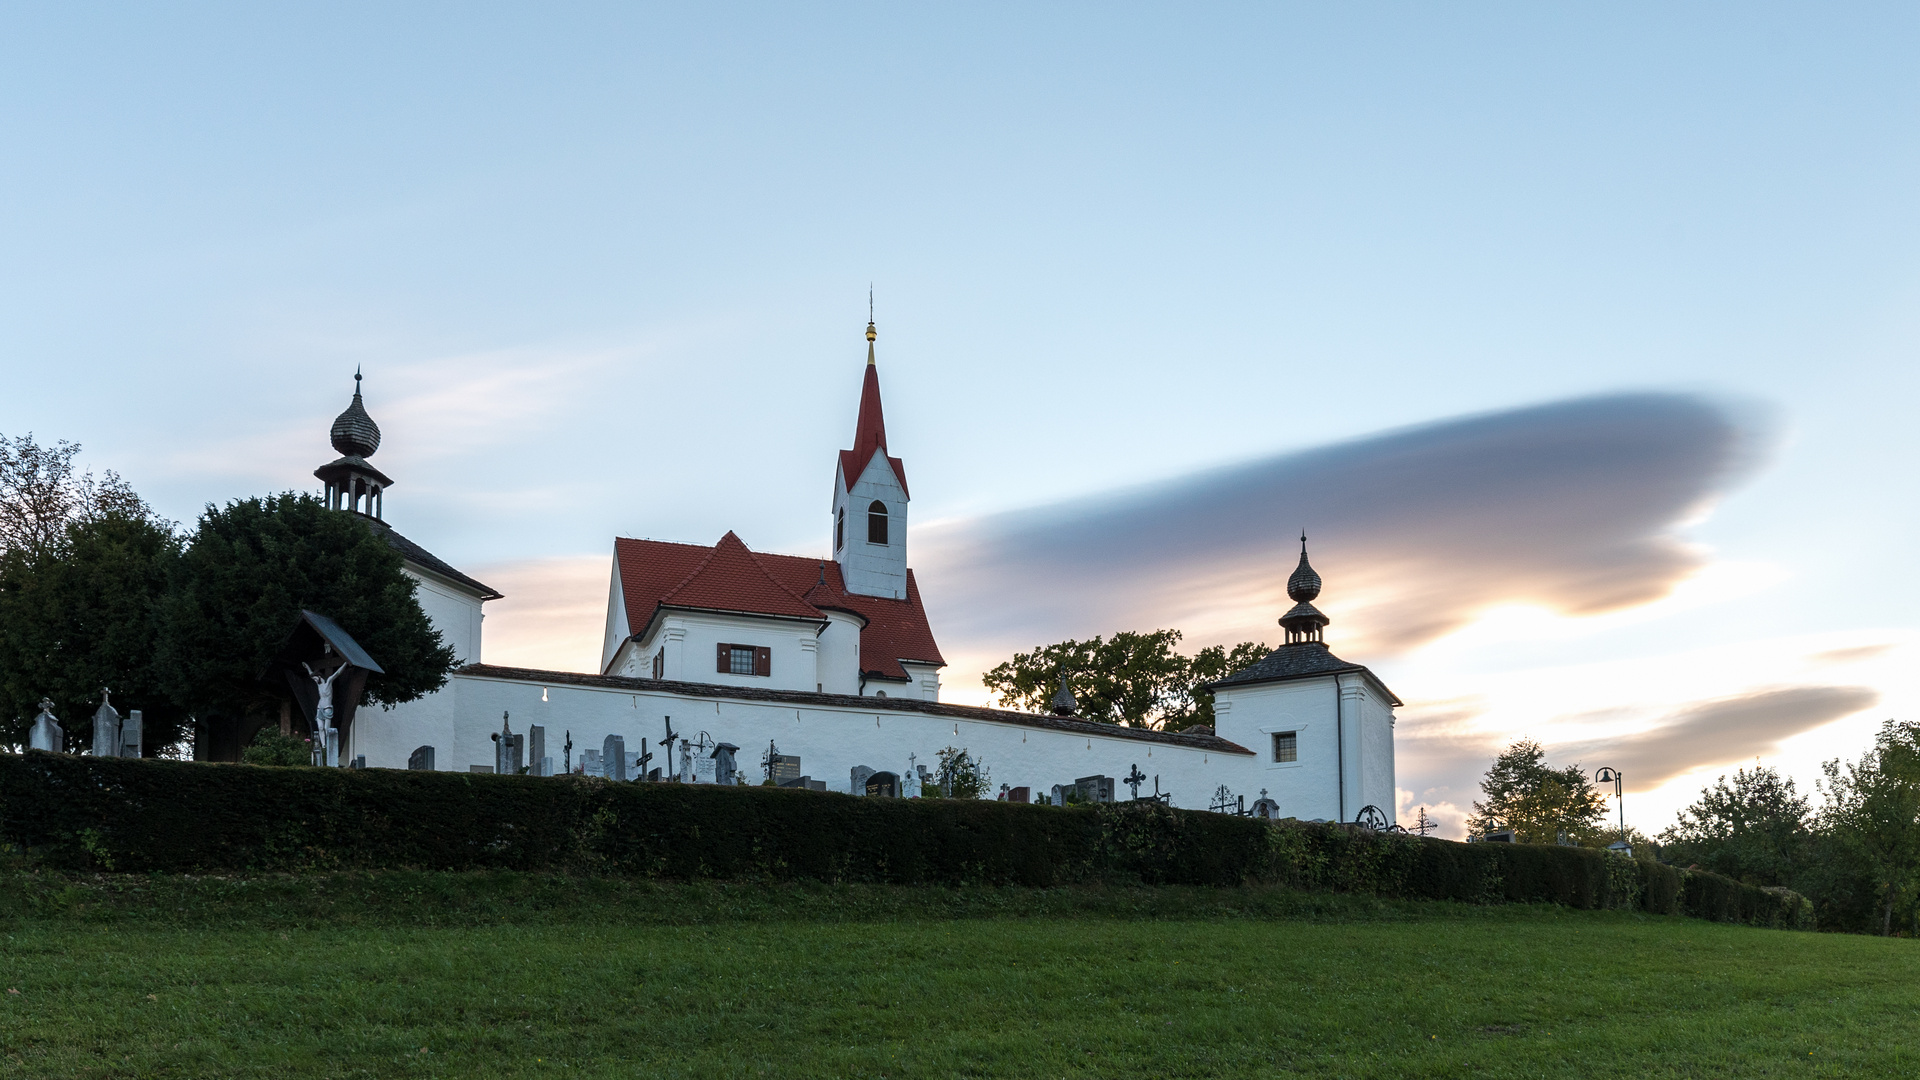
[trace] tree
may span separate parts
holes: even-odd
[[[1663,859],[1680,865],[1695,864],[1747,883],[1764,886],[1789,886],[1802,865],[1807,851],[1809,802],[1797,792],[1793,781],[1770,767],[1756,765],[1753,770],[1737,769],[1730,784],[1723,774],[1712,787],[1703,789],[1699,800],[1681,812],[1677,822],[1660,833]]]
[[[68,523],[57,541],[12,548],[0,555],[0,711],[4,740],[22,744],[42,695],[52,699],[73,748],[88,748],[93,730],[86,720],[100,703],[102,688],[111,688],[117,709],[143,711],[143,747],[152,755],[177,743],[185,732],[186,712],[170,699],[155,667],[156,616],[181,545],[171,529],[150,519],[109,515]]]
[[[385,706],[412,700],[441,688],[456,659],[417,603],[417,583],[403,572],[401,556],[359,516],[330,510],[314,496],[286,493],[206,508],[176,568],[160,612],[159,666],[173,699],[198,713],[237,718],[267,714],[280,698],[258,681],[306,608],[331,618],[356,640],[386,671],[367,680],[364,700]]]
[[[1229,650],[1221,646],[1207,647],[1191,658],[1175,651],[1182,632],[1165,628],[1148,633],[1118,632],[1111,639],[1069,640],[1022,653],[986,672],[982,681],[1006,707],[1047,712],[1064,676],[1077,701],[1079,717],[1093,721],[1172,730],[1213,723],[1213,695],[1197,687],[1247,666],[1271,651],[1259,643],[1243,642]]]
[[[60,547],[70,525],[110,517],[153,521],[151,510],[118,475],[110,470],[97,482],[90,471],[76,472],[75,460],[82,446],[63,440],[48,448],[38,445],[31,433],[9,439],[0,433],[0,552],[21,551],[33,556]]]
[[[1920,725],[1889,720],[1880,728],[1873,745],[1856,764],[1830,760],[1823,765],[1825,802],[1817,819],[1842,852],[1858,860],[1876,890],[1882,934],[1892,935],[1897,911],[1908,924],[1913,921],[1916,893],[1920,886]]]
[[[45,448],[27,435],[0,439],[0,741],[22,745],[42,697],[51,698],[74,747],[88,748],[92,729],[86,721],[100,702],[103,687],[114,691],[116,708],[143,710],[143,744],[150,754],[178,741],[185,714],[167,700],[155,679],[153,614],[179,549],[173,523],[159,519],[128,485],[110,470],[100,481],[75,466],[80,445],[64,441]]]
[[[1486,801],[1476,801],[1467,823],[1470,833],[1481,835],[1502,829],[1514,830],[1518,843],[1555,843],[1563,833],[1576,843],[1595,846],[1606,841],[1602,830],[1607,813],[1606,798],[1594,788],[1578,764],[1555,770],[1546,764],[1544,749],[1536,742],[1522,738],[1495,758],[1481,785]]]
[[[309,739],[291,735],[283,735],[274,727],[262,727],[248,746],[243,749],[241,760],[247,764],[270,766],[307,766],[312,764],[313,744]]]

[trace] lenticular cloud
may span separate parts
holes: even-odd
[[[1676,527],[1699,514],[1746,469],[1760,440],[1724,407],[1695,395],[1640,393],[1586,398],[1453,420],[1195,474],[1151,487],[956,523],[918,534],[918,561],[944,638],[971,652],[1123,629],[1178,625],[1198,640],[1271,637],[1303,526],[1328,584],[1322,605],[1336,621],[1329,637],[1338,648],[1360,655],[1400,653],[1454,629],[1489,607],[1523,601],[1574,614],[1596,613],[1656,600],[1698,567],[1702,555],[1677,538]]]

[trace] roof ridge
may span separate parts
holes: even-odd
[[[816,608],[794,593],[774,577],[755,555],[753,551],[732,530],[728,530],[689,575],[662,596],[659,603],[663,605],[674,605],[677,598],[703,576],[728,545],[729,539],[746,555],[748,563],[766,583],[801,607],[816,615],[820,614]]]
[[[755,552],[742,541],[742,546],[753,561],[757,569],[777,588],[782,592],[804,605],[809,607],[813,607],[802,594],[797,594],[781,582],[761,561],[761,553]],[[813,590],[809,588],[809,593]]]

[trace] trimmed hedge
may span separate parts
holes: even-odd
[[[388,868],[605,872],[680,879],[805,879],[903,884],[1009,884],[1040,887],[1089,882],[1197,885],[1280,884],[1307,890],[1479,903],[1550,902],[1576,908],[1616,908],[1782,927],[1811,927],[1811,905],[1799,895],[1588,849],[1532,845],[1473,844],[1376,833],[1354,826],[1259,821],[1150,803],[1058,808],[980,800],[878,799],[765,787],[615,783],[575,777],[540,778],[415,771],[288,768],[29,754],[0,756],[0,838],[54,868],[127,872],[296,871]]]

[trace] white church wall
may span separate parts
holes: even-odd
[[[1177,807],[1205,808],[1222,782],[1252,803],[1262,778],[1256,757],[1116,736],[1061,732],[1019,724],[844,706],[815,706],[704,697],[461,675],[438,697],[458,704],[451,740],[437,748],[441,768],[460,771],[493,762],[492,734],[508,711],[515,733],[537,723],[547,728],[547,745],[559,766],[563,741],[571,731],[576,764],[583,749],[600,749],[608,735],[622,735],[629,752],[639,752],[642,737],[656,755],[670,715],[675,733],[737,744],[739,765],[752,783],[761,779],[760,760],[771,739],[783,754],[799,754],[804,774],[827,783],[829,790],[849,792],[855,765],[904,774],[911,762],[933,768],[942,747],[963,747],[988,767],[995,792],[1001,784],[1030,787],[1036,796],[1086,775],[1113,776],[1117,787],[1134,764],[1149,778],[1141,790],[1151,794],[1155,776]],[[401,767],[415,743],[403,738],[370,764]],[[651,766],[666,767],[657,756]]]
[[[1277,804],[1279,816],[1329,820],[1339,819],[1341,738],[1338,723],[1338,688],[1333,676],[1229,688],[1216,692],[1216,734],[1255,751],[1259,781],[1253,793],[1264,787]],[[1274,735],[1295,732],[1296,761],[1275,762]]]
[[[386,709],[364,702],[357,707],[347,746],[342,749],[342,761],[351,761],[355,755],[364,755],[371,767],[405,768],[413,751],[421,745],[435,746],[437,770],[465,769],[465,763],[457,764],[448,758],[448,750],[458,742],[457,718],[458,684],[457,676],[438,692]]]
[[[644,638],[633,645],[619,673],[635,677],[652,677],[652,656],[663,644],[667,650],[662,674],[665,679],[778,690],[817,691],[823,682],[818,662],[820,623],[811,621],[724,613],[674,612],[663,616]],[[764,647],[770,649],[770,675],[764,676],[725,674],[717,670],[717,648],[721,643]]]
[[[870,683],[865,692],[871,694],[880,689],[886,689],[889,696],[909,697],[930,701],[939,701],[940,682],[939,667],[935,665],[902,661],[902,667],[909,676],[908,684],[890,683]]]
[[[1360,778],[1361,806],[1374,805],[1384,812],[1391,823],[1397,823],[1397,795],[1394,747],[1394,714],[1392,705],[1369,686],[1360,713],[1360,740],[1362,751]]]
[[[906,595],[908,500],[883,452],[877,451],[849,492],[836,468],[834,515],[845,513],[844,544],[834,553],[848,591],[856,594],[904,599]],[[877,500],[888,507],[888,544],[882,545],[868,542],[868,514],[871,504]]]
[[[854,695],[862,693],[860,678],[860,637],[863,620],[845,612],[827,611],[828,625],[819,635],[816,665],[818,690],[827,693]]]
[[[447,644],[452,647],[460,664],[481,663],[482,621],[482,602],[470,593],[406,565],[404,572],[418,583],[416,596],[424,612]]]
[[[601,661],[599,671],[607,674],[632,633],[628,620],[624,593],[617,552],[614,557],[610,578],[610,588]]]

